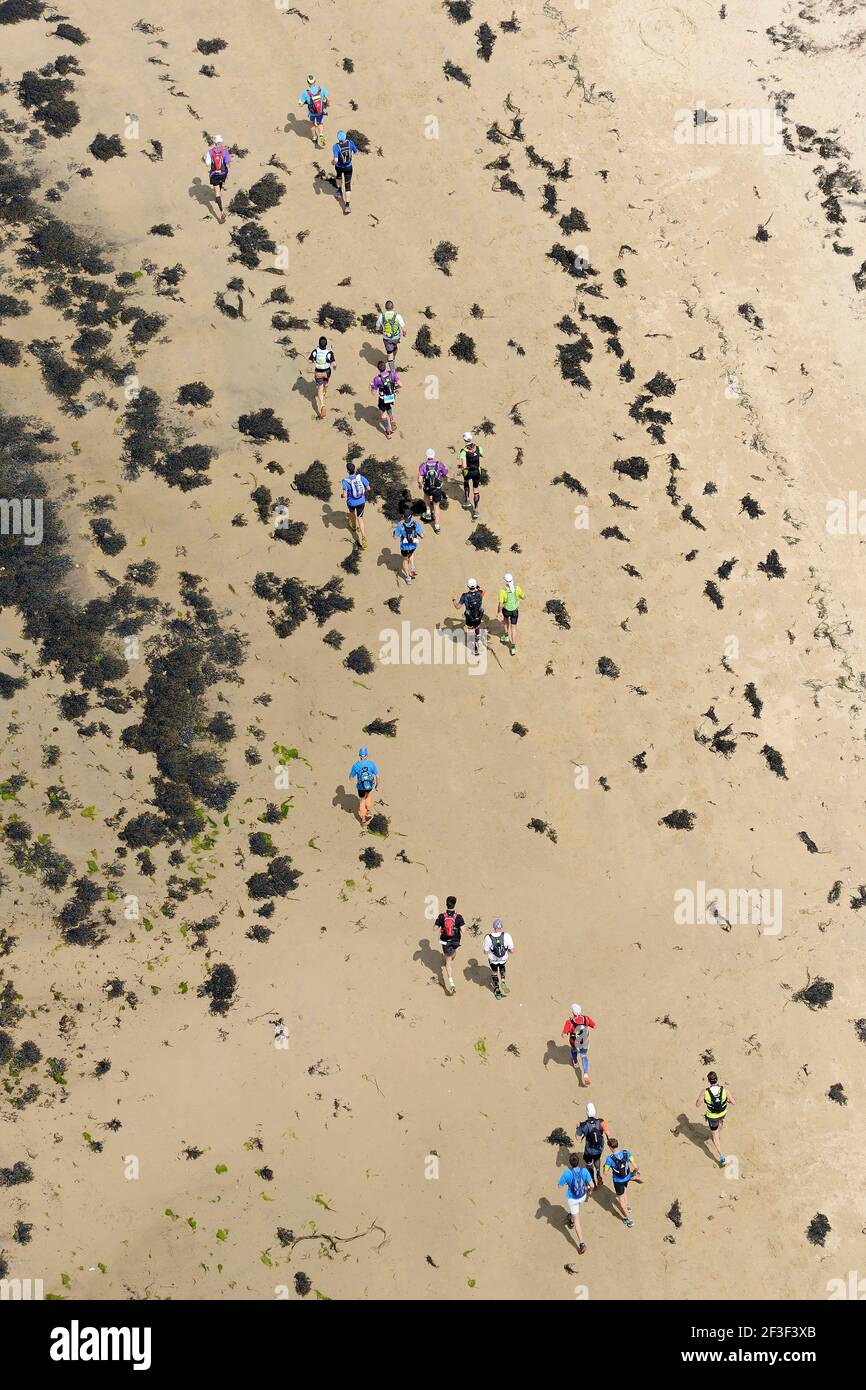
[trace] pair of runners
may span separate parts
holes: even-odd
[[[437,459],[435,450],[428,448],[425,461],[419,466],[418,481],[425,507],[425,520],[432,520],[434,532],[440,531],[440,509],[449,468]],[[464,509],[471,507],[472,519],[478,519],[480,500],[482,447],[475,442],[471,431],[463,434],[463,446],[459,456],[464,488]]]
[[[465,920],[456,910],[457,900],[456,896],[451,895],[446,898],[446,909],[436,917],[435,924],[439,932],[439,939],[444,957],[446,976],[445,989],[452,995],[457,988],[453,978],[453,960],[460,947]],[[483,946],[491,971],[491,981],[495,997],[500,1000],[509,990],[505,980],[507,961],[515,948],[511,935],[505,931],[501,918],[493,921],[490,932],[484,937]]]
[[[337,192],[342,202],[344,215],[351,212],[350,201],[353,173],[353,155],[358,152],[358,147],[345,130],[338,130],[336,143],[332,147],[332,157],[331,162],[334,167]],[[322,149],[325,144],[323,125],[329,111],[330,99],[328,89],[321,86],[312,73],[307,79],[307,85],[299,98],[299,104],[307,109],[313,141]]]
[[[586,1248],[580,1222],[580,1209],[585,1203],[591,1191],[601,1184],[601,1180],[596,1181],[591,1170],[577,1152],[569,1154],[569,1165],[558,1180],[558,1187],[566,1187],[567,1227],[573,1231],[579,1255],[585,1253]],[[633,1153],[619,1144],[617,1138],[607,1137],[609,1152],[603,1166],[610,1169],[615,1193],[626,1226],[631,1228],[634,1223],[628,1198],[628,1188],[631,1181],[641,1174]]]

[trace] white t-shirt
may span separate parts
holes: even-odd
[[[503,932],[498,934],[498,938],[504,945],[506,949],[506,955],[497,957],[493,952],[493,937],[490,932],[484,937],[483,948],[490,962],[500,964],[507,959],[508,955],[514,948],[514,944],[512,938],[508,932]]]
[[[383,311],[378,317],[376,326],[377,330],[387,337],[389,336],[384,333],[386,319],[392,326],[392,331],[390,336],[395,340],[399,340],[405,330],[405,322],[402,316],[394,311]],[[393,331],[396,326],[397,332]]]

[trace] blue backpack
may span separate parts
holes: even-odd
[[[582,1175],[579,1171],[573,1169],[569,1170],[567,1186],[569,1195],[575,1200],[579,1200],[586,1194],[586,1182]]]
[[[372,790],[374,783],[374,776],[368,764],[364,764],[359,770],[357,777],[357,785],[360,792],[366,793]]]

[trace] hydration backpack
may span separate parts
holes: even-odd
[[[575,1048],[585,1047],[588,1041],[589,1031],[587,1026],[583,1024],[575,1024],[572,1033],[572,1043]]]
[[[395,396],[395,387],[393,379],[390,375],[384,375],[380,377],[380,384],[379,391],[382,398],[386,403],[393,403]]]
[[[629,1175],[629,1170],[630,1156],[627,1151],[623,1150],[611,1155],[613,1176],[618,1181],[623,1182]]]
[[[456,920],[457,914],[452,911],[446,911],[443,915],[443,923],[440,935],[444,938],[449,940],[453,938],[457,935]]]
[[[396,311],[389,311],[383,314],[383,325],[382,332],[384,337],[391,338],[398,338],[400,334],[399,326],[396,321]]]
[[[572,1169],[569,1173],[568,1191],[573,1200],[579,1200],[586,1194],[586,1183],[581,1173]]]
[[[321,88],[317,88],[315,93],[309,89],[312,105],[312,110],[315,115],[321,115],[323,111],[324,94]]]
[[[211,160],[211,171],[215,173],[222,173],[223,169],[226,151],[224,147],[214,147],[210,150]]]
[[[499,934],[491,934],[491,953],[498,961],[507,958],[508,952],[505,941],[504,932]]]
[[[416,524],[414,520],[403,523],[403,544],[408,546],[416,544]]]
[[[466,459],[465,466],[468,472],[473,473],[478,473],[480,466],[480,454],[478,446],[473,446],[466,449]]]
[[[715,1096],[711,1088],[707,1088],[704,1095],[707,1111],[713,1114],[720,1114],[725,1112],[727,1107],[727,1094],[724,1086],[718,1086],[719,1095]]]
[[[368,765],[363,765],[358,774],[357,781],[358,788],[362,793],[366,793],[372,790],[374,783],[374,776]]]
[[[476,624],[480,623],[483,613],[483,598],[478,588],[468,592],[467,597],[467,601],[464,606],[467,620]]]
[[[432,461],[425,464],[424,477],[424,490],[429,492],[433,491],[439,487],[441,480],[437,461]]]
[[[601,1120],[596,1117],[586,1123],[584,1138],[587,1151],[593,1154],[601,1154],[604,1144],[604,1132]]]
[[[362,479],[357,475],[349,475],[346,480],[348,487],[348,492],[351,497],[355,499],[360,499],[364,494],[364,485]]]
[[[348,140],[338,142],[338,162],[342,167],[351,166],[352,160],[351,142]]]

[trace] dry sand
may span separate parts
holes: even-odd
[[[6,1270],[73,1298],[273,1299],[303,1272],[324,1298],[575,1298],[814,1298],[862,1262],[865,1208],[856,1161],[864,1136],[862,893],[862,539],[826,533],[827,502],[860,486],[863,301],[854,276],[866,259],[863,119],[859,109],[862,9],[844,3],[539,6],[482,5],[461,25],[433,1],[387,8],[331,3],[139,6],[118,2],[68,7],[87,43],[52,38],[52,13],[3,27],[3,171],[32,170],[35,203],[102,247],[127,303],[166,322],[137,347],[117,305],[108,326],[115,381],[91,367],[68,400],[50,391],[31,344],[49,341],[72,363],[87,275],[62,308],[44,301],[68,270],[19,264],[39,213],[5,225],[0,289],[31,306],[1,332],[24,346],[19,367],[1,367],[4,409],[54,431],[41,472],[73,568],[41,585],[44,544],[28,555],[37,626],[25,632],[12,581],[23,541],[3,538],[0,672],[25,684],[4,687],[1,1024],[19,1060],[5,1060],[1,1165],[9,1182],[0,1237]],[[143,862],[119,831],[153,807],[156,755],[123,744],[161,653],[188,638],[216,663],[180,737],[221,754],[234,791],[197,836],[166,832]],[[354,576],[339,489],[349,445],[413,474],[430,445],[453,467],[462,431],[488,422],[482,519],[501,541],[498,555],[467,546],[472,523],[455,499],[421,545],[418,583],[403,591],[382,506],[367,507],[368,547]],[[83,687],[37,639],[63,584],[76,606],[103,597],[145,558],[160,566],[134,658],[111,684],[129,696],[66,718],[57,700]],[[377,662],[384,629],[452,623],[451,597],[472,573],[493,593],[508,568],[526,590],[515,657],[491,634],[486,670]],[[630,1231],[602,1200],[585,1216],[586,1256],[565,1231],[554,1128],[574,1129],[589,1095],[643,1169]],[[237,147],[225,201],[275,173],[286,193],[257,219],[274,246],[254,268],[232,259],[240,214],[219,225],[205,201],[205,132]],[[127,456],[126,372],[159,398],[167,453],[185,443],[214,450],[202,487],[185,490]],[[332,90],[331,138],[339,124],[363,132],[351,219],[341,215],[295,103],[309,69]],[[675,923],[673,894],[699,884],[782,890],[783,927]],[[368,388],[380,344],[359,322],[389,295],[408,322],[397,440],[382,440]],[[352,609],[279,638],[253,582],[267,572],[319,587],[339,575]],[[784,149],[676,142],[676,111],[783,109]],[[62,55],[73,55],[74,128],[54,137],[19,103],[19,78]],[[324,423],[313,417],[307,359],[326,302],[351,310],[360,321],[332,338],[339,364]],[[695,1105],[709,1054],[737,1100],[725,1134],[730,1172],[713,1167]],[[379,762],[388,838],[362,837],[346,773],[361,742]],[[459,956],[457,996],[445,996],[428,912],[451,891],[471,926]],[[263,919],[245,884],[266,866],[247,839],[264,829],[302,877]],[[594,1017],[592,1089],[581,1093],[558,1035],[574,998]],[[517,942],[508,1000],[491,995],[480,936],[498,914]],[[17,817],[72,862],[65,887],[49,889],[9,824]],[[309,529],[296,548],[276,539],[249,495],[262,485]],[[238,432],[238,417],[269,407],[290,436],[258,445]],[[330,504],[293,492],[291,479],[318,458],[328,471]],[[98,497],[126,547],[103,555],[89,526]],[[224,1014],[199,989],[218,965],[237,976]],[[197,618],[181,573],[199,576],[219,619]],[[583,384],[563,376],[559,348],[586,341]],[[126,155],[101,162],[87,150],[97,133],[120,136]],[[80,876],[106,894],[60,921]],[[178,795],[203,799],[169,746],[163,749]],[[196,381],[214,392],[210,407],[179,407],[177,388]],[[239,275],[243,315],[222,313],[215,296]],[[161,696],[168,729],[187,692],[180,674]],[[793,997],[816,978],[834,986],[823,1008]],[[103,649],[124,655],[123,614],[104,625]],[[274,790],[275,745],[291,749],[288,790]],[[342,658],[363,645],[376,669],[355,678]],[[587,274],[549,257],[556,245],[588,255]],[[223,746],[203,733],[218,712],[237,730]],[[461,331],[476,342],[476,365],[447,352]],[[426,360],[412,346],[425,323],[442,355]],[[447,276],[431,260],[441,241],[459,249]],[[372,719],[397,720],[394,740],[361,732]],[[489,62],[476,55],[483,20],[497,37]],[[830,1222],[822,1247],[805,1234],[818,1212]],[[691,831],[659,823],[675,809],[693,813]],[[643,480],[611,470],[629,458],[649,465]],[[271,324],[276,311],[309,323],[285,334]],[[290,803],[276,825],[259,824],[268,803]],[[544,609],[551,598],[566,605],[568,630]],[[228,47],[208,57],[195,44],[219,36]],[[139,919],[124,919],[124,894],[140,898]],[[358,857],[369,844],[384,861],[368,871]],[[159,271],[184,267],[173,295]],[[576,208],[588,231],[558,226]],[[18,453],[27,428],[6,431]]]

